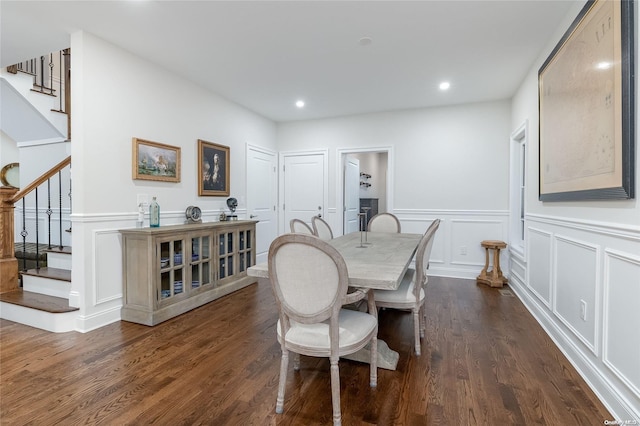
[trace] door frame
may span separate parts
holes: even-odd
[[[326,219],[328,207],[328,190],[329,186],[328,181],[328,174],[329,170],[328,163],[328,149],[322,149],[320,150],[290,151],[279,152],[278,173],[278,199],[279,203],[278,211],[279,235],[284,233],[289,232],[289,225],[284,223],[285,218],[284,209],[284,205],[285,201],[284,196],[284,187],[286,175],[284,171],[285,158],[290,157],[312,155],[323,155],[323,172],[324,176],[323,183],[324,192],[323,197],[323,218]]]
[[[357,163],[358,174],[356,177],[356,183],[355,190],[358,201],[356,208],[356,220],[358,224],[357,229],[360,229],[361,219],[358,215],[360,212],[359,204],[359,200],[360,184],[359,186],[360,178],[359,174],[360,172],[360,160],[354,156],[345,153],[344,159],[343,174],[343,194],[342,198],[343,204],[343,210],[341,218],[342,220],[342,235],[344,235],[347,227],[347,223],[351,220],[351,217],[347,218],[347,206],[344,205],[346,196],[346,188],[351,186],[351,182],[347,186],[345,172],[349,169],[349,165],[353,162]],[[340,216],[336,214],[336,219],[340,219]]]
[[[394,161],[394,155],[393,146],[385,146],[381,147],[342,148],[336,150],[337,177],[336,182],[336,211],[340,216],[340,221],[336,220],[339,224],[339,235],[344,235],[344,170],[346,157],[348,154],[371,153],[387,153],[386,195],[386,212],[393,212],[392,202],[394,201],[393,193]]]

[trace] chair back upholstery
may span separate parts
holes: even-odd
[[[314,234],[318,237],[323,240],[329,240],[333,239],[333,234],[331,228],[328,223],[321,218],[316,216],[312,217],[312,223]]]
[[[428,280],[427,271],[429,267],[429,260],[435,235],[440,223],[440,219],[436,219],[431,224],[419,242],[416,254],[416,274],[414,290],[416,293],[416,297],[419,297],[419,292],[426,284]]]
[[[311,227],[308,225],[303,221],[299,219],[291,219],[290,224],[290,228],[292,233],[310,234],[313,235],[314,233]]]
[[[401,233],[401,228],[400,223],[398,219],[395,215],[388,213],[380,213],[370,218],[367,228],[369,232],[378,232]]]
[[[338,251],[326,242],[310,235],[290,233],[282,235],[274,240],[270,247],[268,257],[270,282],[279,307],[281,324],[284,328],[283,334],[290,328],[289,319],[306,324],[321,322],[332,317],[332,321],[337,321],[342,301],[348,290],[348,276],[346,263]]]

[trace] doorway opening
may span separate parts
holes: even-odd
[[[339,222],[342,226],[342,234],[346,232],[347,210],[344,196],[350,192],[347,185],[357,185],[358,196],[362,207],[370,207],[366,210],[367,216],[366,221],[375,214],[385,212],[392,212],[393,192],[393,152],[392,147],[378,147],[370,148],[338,149],[339,177],[336,190],[337,200],[337,211],[341,213],[342,218]],[[345,170],[348,162],[346,158],[354,158],[358,160],[360,169],[357,183],[347,181]]]

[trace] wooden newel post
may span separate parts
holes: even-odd
[[[18,262],[15,257],[14,222],[14,206],[11,200],[18,190],[17,188],[9,187],[0,187],[0,293],[3,293],[19,289],[18,278]]]

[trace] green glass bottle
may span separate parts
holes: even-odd
[[[157,202],[156,197],[153,197],[152,201],[149,208],[150,212],[150,227],[159,227],[160,225],[160,208],[158,203]]]

